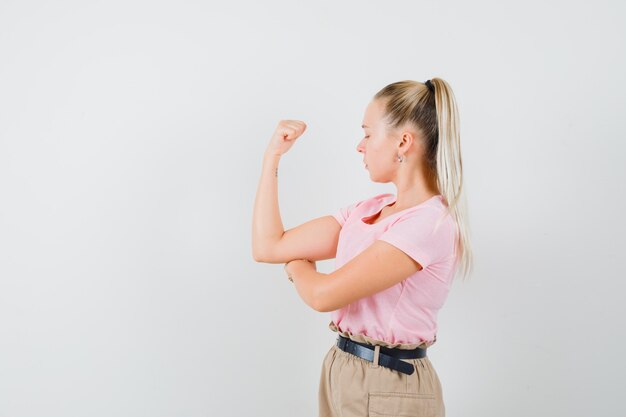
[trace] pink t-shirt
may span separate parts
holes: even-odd
[[[384,206],[390,205],[396,201],[395,194],[380,194],[340,209],[333,215],[342,227],[339,237],[335,266],[338,269],[377,240],[383,240],[400,249],[418,262],[423,268],[399,283],[375,294],[355,301],[331,313],[330,329],[345,334],[364,335],[366,340],[383,341],[388,345],[421,344],[423,348],[435,343],[437,330],[437,312],[443,306],[451,286],[455,265],[457,261],[455,244],[458,234],[455,221],[447,211],[447,206],[442,195],[437,195],[417,205],[389,215],[373,224],[364,223],[364,219],[380,212]]]

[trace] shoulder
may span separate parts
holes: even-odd
[[[413,210],[409,210],[403,213],[395,219],[389,227],[395,229],[396,233],[405,233],[409,235],[414,235],[417,231],[422,235],[426,235],[453,238],[456,231],[456,223],[447,206],[440,198],[433,200],[427,204],[418,207]]]
[[[439,261],[449,259],[454,252],[456,239],[456,225],[446,206],[442,207],[437,204],[427,204],[401,214],[382,234],[379,239],[396,246],[414,259],[424,268]]]

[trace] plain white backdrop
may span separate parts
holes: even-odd
[[[380,192],[396,192],[394,185],[372,183],[355,148],[362,136],[361,122],[367,102],[382,87],[397,80],[443,78],[452,86],[459,104],[463,163],[476,265],[470,281],[456,281],[440,314],[438,339],[428,353],[441,379],[448,417],[613,416],[626,413],[623,400],[625,324],[624,277],[626,175],[623,124],[626,109],[624,4],[617,1],[294,2],[108,1],[1,1],[0,6],[0,417],[85,417],[317,416],[317,396],[322,360],[337,336],[327,327],[331,314],[314,312],[299,297],[280,265],[255,263],[251,253],[252,211],[265,148],[279,119],[302,119],[309,127],[279,165],[279,202],[284,227],[289,228]],[[317,262],[318,271],[332,272],[335,260]]]

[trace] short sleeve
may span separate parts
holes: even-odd
[[[391,244],[404,252],[420,264],[424,268],[452,254],[454,249],[454,235],[453,222],[450,222],[446,212],[431,208],[425,208],[410,213],[394,222],[387,230],[380,235],[378,239]]]
[[[354,209],[363,203],[363,200],[362,200],[341,208],[336,212],[332,215],[339,223],[342,227],[343,227],[346,221],[347,221]]]

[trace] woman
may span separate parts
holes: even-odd
[[[425,352],[436,340],[438,310],[443,306],[453,280],[459,270],[468,277],[473,265],[462,180],[458,110],[452,90],[444,80],[435,78],[424,83],[409,80],[392,83],[378,92],[367,106],[363,121],[364,137],[357,146],[372,180],[381,183],[394,182],[397,194],[381,194],[350,204],[331,215],[320,217],[285,232],[280,218],[277,194],[277,167],[281,155],[287,152],[307,126],[301,121],[288,120],[280,122],[267,148],[255,202],[253,225],[253,255],[258,262],[284,263],[287,274],[304,302],[317,311],[331,313],[330,329],[338,333],[337,343],[332,346],[324,358],[319,388],[319,417],[385,415],[445,416],[445,410],[440,379]],[[329,274],[317,273],[314,261],[336,257],[336,270]]]

